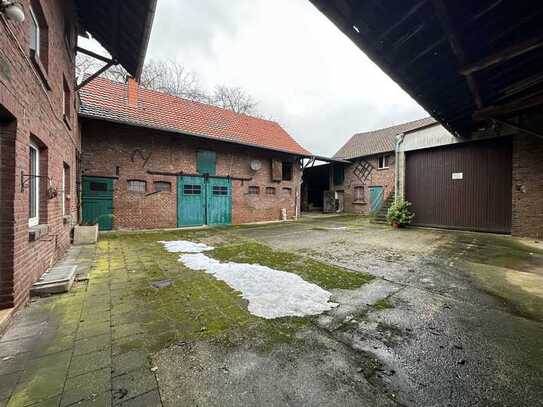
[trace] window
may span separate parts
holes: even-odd
[[[31,5],[30,10],[30,48],[39,59],[41,51],[40,48],[40,43],[41,29],[35,12],[33,7]]]
[[[344,171],[344,167],[341,165],[334,165],[333,168],[333,177],[334,185],[338,186],[339,185],[343,185],[344,181],[344,175],[345,177]]]
[[[378,169],[387,169],[388,167],[388,156],[386,155],[382,155],[378,157]]]
[[[258,186],[249,186],[248,189],[248,194],[253,195],[258,195],[260,192],[260,187]]]
[[[283,193],[290,195],[292,194],[292,188],[288,187],[283,187],[285,188],[282,188]]]
[[[276,193],[276,188],[272,187],[266,187],[266,194],[269,195],[275,195]]]
[[[186,195],[200,195],[201,193],[201,185],[184,185],[183,188],[183,193]]]
[[[63,91],[62,95],[63,97],[62,99],[63,115],[65,118],[70,119],[71,115],[71,91],[67,81],[65,77],[63,77]]]
[[[364,192],[364,187],[362,186],[358,186],[354,188],[354,201],[357,202],[363,202],[365,201]]]
[[[292,172],[293,166],[292,162],[284,161],[282,163],[282,180],[287,181],[291,181],[292,179]]]
[[[29,178],[28,182],[29,188],[29,226],[36,226],[39,222],[39,198],[40,194],[39,187],[39,150],[37,146],[33,144],[29,144],[29,169],[28,174]]]
[[[62,182],[62,215],[65,216],[70,215],[70,168],[68,164],[64,163],[63,165]]]
[[[94,192],[103,192],[107,191],[107,183],[101,182],[90,182],[89,189]]]
[[[224,186],[213,186],[212,191],[213,195],[228,195],[228,187]]]
[[[39,70],[45,69],[47,72],[48,64],[48,30],[44,15],[38,0],[31,0],[29,24],[30,26],[29,43],[29,47],[33,58],[35,62],[38,62]],[[40,74],[44,74],[41,71]]]
[[[155,181],[154,184],[154,188],[155,192],[171,192],[171,184],[170,182],[160,181]]]
[[[131,192],[145,193],[146,191],[146,181],[136,180],[129,180],[127,186],[128,191]]]

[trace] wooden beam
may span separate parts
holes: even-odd
[[[527,129],[516,124],[508,121],[495,118],[491,118],[491,120],[519,131],[530,135],[534,136],[543,140],[543,134],[537,132],[530,129]]]
[[[527,96],[519,99],[507,104],[490,106],[480,109],[474,112],[473,117],[475,119],[488,119],[498,117],[498,116],[514,114],[536,106],[543,105],[543,90],[540,89],[537,94]]]
[[[76,86],[76,91],[80,90],[83,87],[100,75],[106,71],[110,68],[116,64],[112,61],[103,66],[100,70],[99,70],[85,79],[80,84]]]
[[[96,59],[97,59],[103,62],[108,63],[112,62],[116,64],[118,63],[115,59],[111,59],[98,54],[92,51],[79,47],[76,48],[77,51]]]
[[[427,1],[428,0],[422,0],[414,5],[412,8],[407,11],[407,13],[394,23],[386,30],[379,36],[378,41],[380,41],[387,37],[391,32],[402,24],[410,17],[418,11]],[[378,3],[381,4],[381,2]]]
[[[459,37],[449,16],[446,6],[442,0],[432,0],[436,14],[440,22],[448,40],[452,50],[461,65],[465,64],[466,60],[466,56]],[[474,78],[469,73],[466,77],[467,84],[471,92],[475,102],[475,104],[479,109],[483,107],[483,103],[478,86]]]
[[[543,47],[543,34],[541,34],[521,43],[516,44],[507,48],[490,55],[478,61],[461,68],[459,72],[463,75],[469,75],[473,73],[478,72],[487,68],[507,61],[511,59],[537,49]]]

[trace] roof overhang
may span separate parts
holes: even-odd
[[[540,21],[543,16],[543,3],[506,0],[405,0],[393,2],[349,0],[309,0],[335,24],[363,51],[424,108],[453,134],[467,136],[482,122],[502,117],[513,116],[534,107],[543,105],[543,26]]]
[[[76,0],[77,10],[82,32],[89,32],[111,55],[116,60],[134,77],[138,80],[142,71],[156,8],[157,0]]]
[[[120,119],[98,117],[88,114],[79,112],[79,118],[94,121],[99,121],[132,127],[149,129],[169,133],[216,141],[230,144],[234,144],[247,147],[251,147],[256,149],[272,151],[279,153],[295,156],[298,158],[312,158],[312,154],[303,154],[286,150],[268,147],[261,145],[248,143],[220,138],[208,135],[176,130],[171,128],[158,126],[154,126],[144,123],[138,123],[131,121]]]

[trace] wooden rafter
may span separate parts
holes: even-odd
[[[540,89],[532,94],[529,94],[510,103],[502,105],[488,106],[474,112],[473,117],[476,119],[487,119],[505,115],[516,114],[524,110],[537,106],[543,105],[543,90]]]
[[[543,47],[543,33],[519,44],[516,44],[486,57],[476,62],[470,64],[460,69],[460,73],[463,75],[468,75],[480,71],[497,64],[502,63],[516,57],[537,49]]]
[[[543,140],[543,134],[540,133],[530,129],[528,129],[519,125],[506,120],[502,120],[497,118],[491,118],[491,120],[521,132],[534,136]]]
[[[382,40],[388,36],[392,31],[401,25],[421,8],[427,1],[428,0],[421,0],[408,10],[406,14],[399,19],[386,30],[379,36],[378,40]]]
[[[460,65],[464,65],[466,62],[466,56],[458,35],[448,14],[446,6],[442,0],[432,0],[436,14],[445,33],[452,50],[458,60]],[[465,75],[467,83],[475,102],[475,105],[480,109],[484,106],[478,85],[472,75],[470,74]]]

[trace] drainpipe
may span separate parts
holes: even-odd
[[[395,201],[398,201],[400,193],[400,186],[401,188],[400,180],[400,176],[403,177],[405,176],[405,168],[402,169],[402,173],[400,175],[400,164],[399,160],[400,154],[400,147],[403,142],[405,137],[405,133],[401,133],[396,136],[395,159]]]

